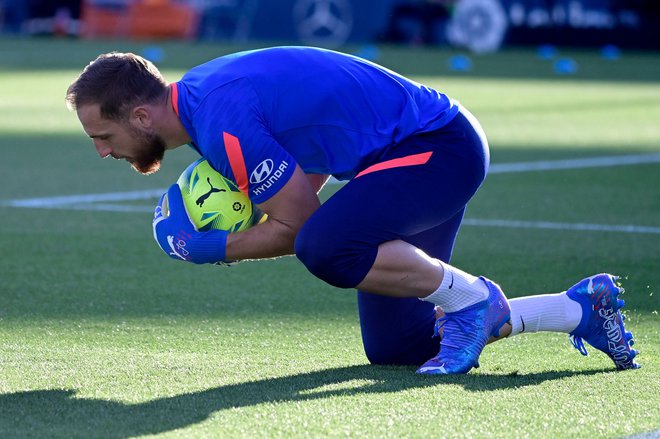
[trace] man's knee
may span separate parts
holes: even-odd
[[[379,346],[365,344],[364,347],[365,354],[370,364],[377,365],[411,365],[414,363],[406,362],[400,352],[395,352],[390,348],[381,345]]]
[[[374,343],[364,342],[364,348],[365,354],[369,362],[374,365],[394,365],[417,366],[423,363],[437,353],[437,347],[435,353],[429,354],[428,349],[416,349],[403,345],[398,345],[390,339],[384,339]]]
[[[372,364],[386,365],[420,365],[438,353],[440,339],[432,337],[435,320],[435,313],[433,304],[415,299],[401,299],[374,295],[364,292],[358,292],[358,306],[363,344],[365,353],[368,359]]]
[[[295,253],[298,258],[312,274],[330,284],[340,288],[353,288],[363,279],[373,262],[365,262],[369,257],[370,252],[366,249],[351,248],[351,244],[341,237],[329,232],[320,229],[312,224],[306,224],[297,235],[295,242]]]

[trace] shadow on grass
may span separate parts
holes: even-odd
[[[461,386],[468,392],[478,392],[525,387],[574,376],[583,376],[614,372],[610,369],[542,372],[523,375],[502,375],[474,374],[458,376],[421,376],[413,374],[411,368],[360,365],[323,370],[302,374],[222,386],[202,391],[162,398],[142,403],[130,404],[115,401],[76,397],[75,390],[36,390],[0,395],[2,414],[0,418],[0,437],[86,437],[123,438],[172,431],[202,422],[215,412],[235,408],[255,406],[259,404],[313,400],[335,396],[347,396],[388,393],[417,388],[436,388],[444,384]]]

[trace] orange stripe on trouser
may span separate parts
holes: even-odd
[[[432,151],[428,152],[415,154],[399,158],[393,159],[378,163],[368,167],[356,175],[357,178],[370,173],[393,168],[426,164],[432,155]]]

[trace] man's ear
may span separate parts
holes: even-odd
[[[136,106],[131,112],[131,123],[140,128],[151,128],[153,122],[152,115],[148,108],[144,106]]]

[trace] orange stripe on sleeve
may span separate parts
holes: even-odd
[[[242,192],[248,195],[248,183],[247,172],[241,146],[238,138],[226,132],[223,132],[223,137],[226,153],[228,157],[231,168],[239,188]]]
[[[395,159],[388,160],[368,167],[355,176],[357,178],[370,173],[393,168],[416,165],[421,165],[427,163],[433,153],[432,151],[428,152],[415,154]]]
[[[178,86],[176,82],[170,84],[171,90],[171,98],[172,106],[177,116],[179,116],[178,99]]]

